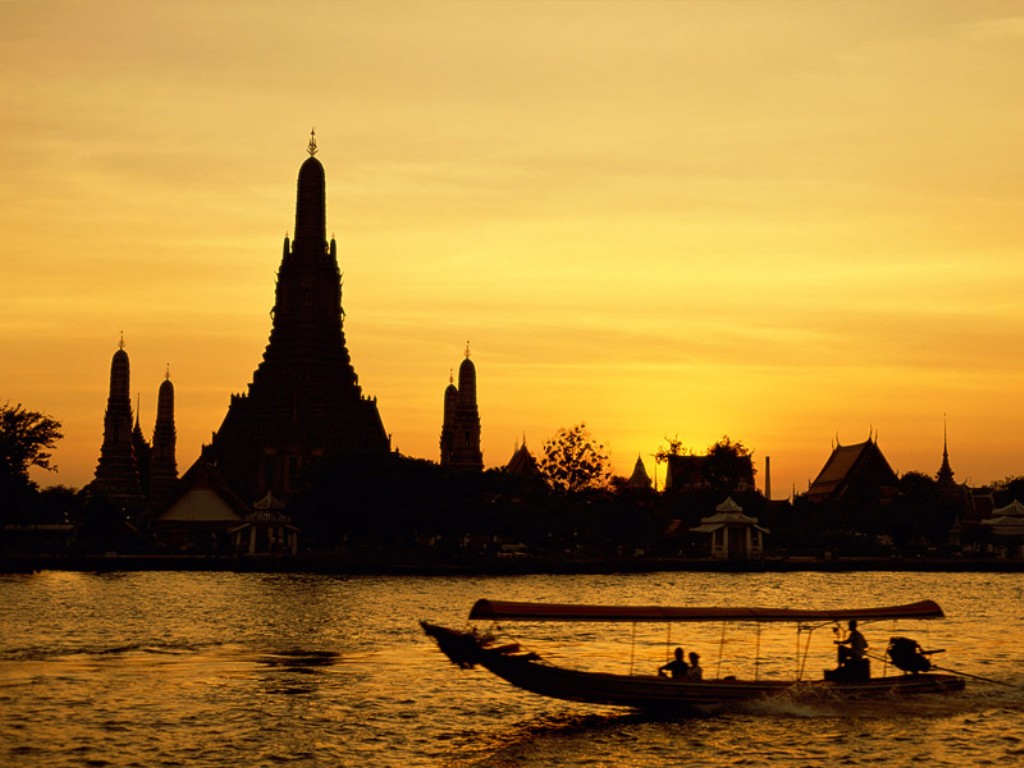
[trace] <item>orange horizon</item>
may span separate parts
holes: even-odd
[[[144,432],[151,435],[158,388],[168,363],[176,390],[179,471],[184,471],[225,416],[230,393],[244,391],[266,345],[281,240],[293,225],[295,178],[312,125],[327,173],[328,232],[337,238],[349,350],[365,394],[377,397],[385,427],[403,454],[437,460],[443,390],[468,338],[477,368],[485,466],[503,466],[524,434],[535,455],[558,428],[585,421],[622,476],[671,436],[698,453],[726,434],[753,450],[761,488],[765,456],[771,456],[775,498],[806,490],[838,439],[860,443],[873,430],[895,471],[935,474],[941,462],[944,422],[956,479],[978,485],[1024,473],[1024,366],[1013,352],[1024,343],[1022,201],[1024,108],[1016,98],[1024,65],[1024,14],[1017,3],[697,3],[546,3],[525,14],[517,3],[428,2],[401,6],[356,2],[296,11],[256,0],[239,9],[141,4],[4,4],[0,9],[9,42],[0,53],[9,107],[0,121],[0,226],[8,304],[0,325],[5,362],[0,399],[51,415],[66,427],[55,457],[61,474],[32,473],[38,483],[82,486],[91,478],[99,453],[111,355],[124,331]]]

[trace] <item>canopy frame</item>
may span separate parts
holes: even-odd
[[[933,619],[944,618],[944,613],[936,602],[928,600],[898,606],[817,610],[805,609],[753,607],[682,607],[660,606],[620,606],[521,602],[480,599],[474,604],[469,616],[469,620],[591,622],[670,622],[731,621],[735,622],[872,621],[895,619]]]

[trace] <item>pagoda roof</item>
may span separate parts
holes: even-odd
[[[871,461],[879,462],[887,474],[896,482],[897,478],[875,441],[871,439],[861,443],[844,446],[837,443],[830,456],[807,492],[808,496],[815,499],[824,499],[840,493],[853,477]]]
[[[993,517],[1004,517],[1008,516],[1013,517],[1024,517],[1024,504],[1015,499],[1011,503],[1005,506],[992,510]]]
[[[638,455],[632,475],[627,482],[628,486],[636,488],[649,488],[653,485],[651,479],[647,472],[641,457]]]
[[[509,461],[505,467],[505,471],[510,474],[529,477],[540,476],[540,471],[536,460],[528,449],[524,438],[523,444],[517,447]]]

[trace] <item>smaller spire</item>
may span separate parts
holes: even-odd
[[[311,157],[315,155],[318,150],[315,135],[315,127],[311,131],[311,136],[307,147],[307,151]]]
[[[947,417],[944,412],[943,439],[943,444],[942,461],[938,472],[936,478],[940,486],[944,488],[948,488],[954,485],[954,473],[949,462],[947,432]]]

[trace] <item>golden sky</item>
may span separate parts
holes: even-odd
[[[620,474],[673,435],[698,452],[726,433],[753,449],[762,485],[764,457],[771,456],[773,496],[806,490],[836,440],[860,443],[873,429],[894,470],[936,472],[941,459],[944,413],[956,479],[977,484],[1024,472],[1024,5],[1020,2],[824,2],[133,2],[0,2],[0,238],[5,307],[0,316],[0,396],[63,421],[58,474],[33,477],[80,487],[91,479],[99,453],[111,358],[123,330],[145,433],[151,436],[158,387],[168,363],[176,392],[179,470],[185,471],[226,413],[230,393],[244,391],[266,345],[282,239],[294,226],[295,180],[313,126],[327,174],[328,226],[338,240],[348,345],[365,394],[375,395],[393,445],[408,455],[437,459],[444,388],[469,339],[477,369],[485,465],[503,466],[524,434],[534,454],[558,428],[582,421],[605,443]]]

